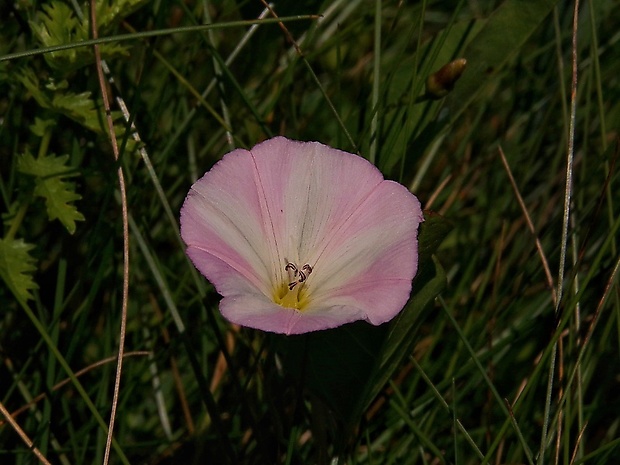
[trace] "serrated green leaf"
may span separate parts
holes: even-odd
[[[69,156],[46,156],[35,159],[31,154],[26,153],[18,158],[18,170],[23,173],[31,175],[36,177],[34,194],[45,198],[48,216],[50,220],[58,219],[72,235],[76,229],[75,221],[83,221],[84,217],[71,202],[81,199],[80,195],[75,192],[75,187],[73,183],[65,182],[63,178],[77,175],[77,173],[69,172],[70,168],[65,165]]]
[[[29,68],[25,68],[17,77],[32,95],[40,106],[61,113],[83,125],[89,129],[98,133],[103,133],[103,130],[99,113],[92,98],[90,92],[83,92],[78,94],[66,91],[69,83],[65,80],[59,81],[49,80],[42,85],[34,73]]]
[[[22,83],[41,107],[52,110],[66,116],[98,134],[107,134],[107,126],[103,124],[104,116],[95,103],[90,92],[74,93],[65,91],[68,86],[67,80],[58,81],[49,80],[42,84],[32,70],[25,68],[17,75],[17,79]],[[124,120],[114,125],[115,136],[120,137],[126,133]],[[132,153],[136,148],[137,144],[129,138],[126,148],[127,152]],[[119,121],[123,115],[119,112],[114,110],[112,117],[114,121]]]
[[[69,92],[64,93],[55,93],[52,98],[51,105],[54,109],[66,115],[89,129],[99,133],[103,132],[98,110],[96,108],[90,92],[85,92],[77,94]]]
[[[88,12],[83,13],[85,20],[81,22],[73,11],[66,3],[59,1],[53,1],[42,6],[44,13],[38,16],[37,20],[30,22],[31,29],[41,44],[46,47],[80,42],[90,38],[90,29]],[[46,53],[45,58],[48,64],[53,68],[66,74],[94,62],[94,56],[91,47],[77,47],[70,49]],[[116,6],[110,5],[104,0],[98,2],[99,27],[104,28],[110,25],[114,21],[122,19],[122,14],[127,15],[139,7],[141,2],[127,0],[119,2],[112,2],[113,4],[120,3]],[[122,55],[128,55],[127,47],[118,43],[100,44],[101,55],[104,59]]]
[[[39,23],[33,23],[33,28],[42,44],[49,46],[70,43],[73,39],[82,40],[86,37],[76,36],[76,32],[79,32],[79,21],[74,15],[72,9],[65,3],[57,1],[53,1],[41,6],[45,13],[41,15]],[[75,50],[70,50],[66,53],[75,53]]]
[[[71,9],[67,4],[56,0],[42,6],[44,13],[39,16],[37,21],[30,21],[31,28],[33,32],[43,46],[48,47],[82,41],[88,39],[88,33],[81,25]],[[52,68],[61,69],[66,71],[76,69],[87,64],[92,60],[90,50],[81,47],[72,49],[53,52],[45,54],[46,61]],[[88,58],[84,59],[86,54]]]
[[[40,137],[44,136],[47,130],[55,125],[55,121],[51,119],[41,119],[35,116],[35,123],[29,127],[32,133]]]
[[[33,70],[29,68],[25,68],[16,74],[16,78],[21,82],[28,92],[37,102],[42,108],[49,108],[51,104],[50,100],[43,89],[40,88],[39,81]]]
[[[29,255],[29,251],[33,249],[34,245],[25,243],[22,239],[13,240],[9,239],[0,239],[0,276],[12,292],[19,298],[25,301],[32,298],[31,290],[39,288],[33,279],[33,273],[36,269],[34,258]]]

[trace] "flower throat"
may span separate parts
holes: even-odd
[[[291,262],[287,262],[285,269],[288,273],[288,283],[281,283],[279,287],[275,290],[274,301],[281,306],[291,308],[302,311],[308,305],[309,301],[308,295],[305,286],[306,281],[313,270],[309,264],[305,264],[300,268],[295,264]]]

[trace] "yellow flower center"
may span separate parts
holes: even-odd
[[[288,262],[285,269],[288,273],[289,281],[280,283],[274,290],[273,299],[275,303],[284,307],[291,308],[302,311],[309,305],[310,301],[306,285],[306,281],[312,271],[312,267],[306,263],[300,270],[295,264]]]

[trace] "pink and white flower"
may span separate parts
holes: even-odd
[[[300,142],[277,137],[256,145],[250,150],[238,149],[229,153],[192,186],[181,210],[181,235],[187,246],[187,253],[194,264],[223,297],[219,305],[222,315],[233,323],[276,333],[296,334],[336,327],[357,320],[366,320],[374,325],[382,324],[397,315],[408,300],[418,263],[417,231],[423,217],[419,200],[400,184],[385,180],[378,169],[361,157],[332,148],[317,142]]]

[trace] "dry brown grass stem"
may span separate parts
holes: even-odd
[[[0,401],[0,413],[5,417],[7,421],[17,433],[32,452],[39,460],[43,464],[51,465],[52,464],[48,461],[34,444],[33,442],[25,432],[19,425]]]
[[[511,170],[504,153],[501,147],[499,147],[499,154],[518,202],[520,206],[529,229],[535,239],[536,246],[543,268],[547,280],[547,284],[551,291],[552,300],[555,308],[557,304],[557,296],[553,279],[549,265],[540,240],[537,234],[530,215],[516,183]]]
[[[117,358],[117,366],[115,378],[113,398],[111,408],[103,465],[108,465],[112,443],[114,426],[119,395],[123,361],[126,329],[129,283],[129,226],[126,187],[122,168],[119,164],[117,173],[118,177],[122,215],[123,243],[123,280],[121,314],[121,324],[119,332],[119,342]],[[106,120],[115,162],[119,160],[119,151],[113,124],[107,87],[103,72],[102,63],[99,47],[96,43],[94,47],[96,69],[104,107],[106,114]],[[91,0],[90,5],[92,35],[93,39],[98,39],[96,16],[96,0]]]

